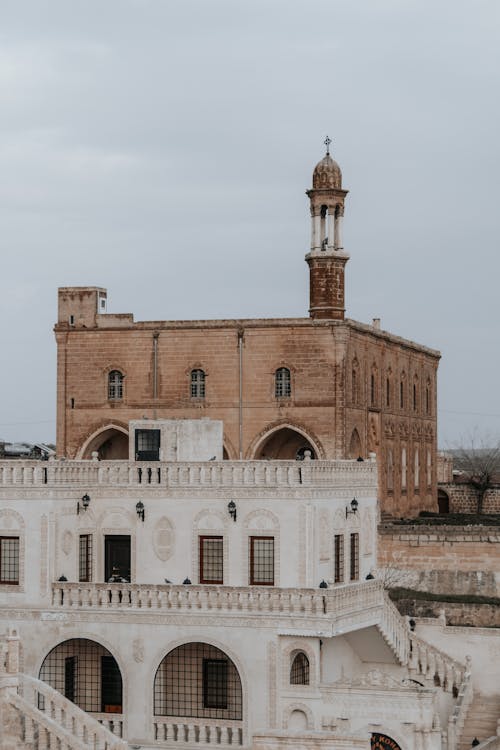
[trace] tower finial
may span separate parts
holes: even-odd
[[[329,155],[330,153],[329,149],[330,145],[331,141],[332,142],[328,135],[327,135],[324,141],[324,143],[326,146],[326,155]]]

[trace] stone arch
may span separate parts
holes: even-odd
[[[245,516],[244,523],[244,528],[248,530],[271,530],[275,531],[279,530],[280,525],[279,522],[279,518],[271,511],[263,508],[261,509],[257,509],[252,511]],[[252,526],[252,521],[259,518],[264,518],[270,520],[270,525],[258,524],[256,526]]]
[[[256,437],[247,451],[247,458],[253,460],[271,459],[284,460],[295,460],[298,453],[303,453],[303,449],[312,451],[312,458],[324,459],[324,452],[316,437],[302,426],[288,421],[282,421],[269,426]]]
[[[238,453],[228,436],[225,433],[223,436],[223,460],[237,460],[239,457]]]
[[[290,685],[290,670],[294,657],[301,652],[305,654],[309,662],[309,682],[308,686],[313,686],[318,683],[316,654],[313,647],[303,639],[304,643],[300,640],[294,640],[285,647],[282,653],[282,680],[283,684],[287,689]],[[301,689],[305,686],[302,684]]]
[[[356,426],[352,431],[349,445],[348,458],[352,459],[356,459],[362,455],[362,446],[360,437]]]
[[[283,713],[283,729],[294,729],[291,725],[292,716],[295,714],[302,714],[305,718],[305,727],[299,726],[294,731],[313,730],[314,728],[314,717],[310,708],[306,705],[302,703],[292,703],[285,707]],[[303,717],[297,716],[294,718],[300,719]]]
[[[207,653],[210,648],[227,658],[233,666],[238,677],[241,696],[239,705],[241,710],[240,720],[246,725],[248,718],[247,704],[248,694],[248,688],[245,677],[245,673],[238,657],[230,648],[214,639],[209,639],[203,635],[198,637],[193,633],[190,639],[183,638],[177,639],[170,644],[168,650],[162,649],[157,656],[154,662],[157,666],[154,672],[154,679],[151,686],[153,691],[152,699],[153,711],[155,715],[170,715],[168,714],[157,714],[157,707],[156,695],[157,679],[161,677],[161,669],[170,655],[184,647],[188,647],[192,644],[203,647],[207,647]],[[219,715],[215,715],[214,718],[228,718],[227,716]],[[215,712],[220,711],[224,712],[224,709],[215,709]],[[208,714],[204,715],[209,718]]]
[[[101,460],[128,460],[129,456],[129,434],[126,426],[118,422],[101,425],[101,426],[88,436],[77,452],[76,459],[88,459],[92,458],[92,452],[97,451]]]
[[[123,714],[124,698],[123,676],[126,672],[115,656],[111,648],[92,637],[78,636],[61,640],[48,651],[40,664],[38,672],[39,679],[45,682],[87,712],[98,713]]]

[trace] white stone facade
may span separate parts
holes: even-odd
[[[2,628],[15,627],[21,639],[20,671],[30,691],[43,696],[37,678],[67,697],[32,702],[37,710],[62,701],[55,714],[65,716],[65,702],[85,709],[113,735],[141,748],[221,745],[274,750],[297,742],[302,747],[369,748],[373,733],[387,735],[404,750],[454,750],[471,691],[468,668],[414,636],[389,600],[380,582],[366,577],[376,568],[378,506],[376,461],[239,461],[171,462],[99,461],[0,462],[0,537],[19,540],[7,548],[11,556],[17,544],[18,580],[0,584]]]

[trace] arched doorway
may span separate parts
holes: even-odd
[[[64,641],[50,651],[43,661],[38,678],[48,684],[86,712],[121,714],[123,703],[122,677],[117,662],[109,651],[99,643],[86,638],[77,638]]]
[[[115,425],[111,425],[100,430],[92,436],[82,448],[79,457],[86,459],[92,458],[92,453],[97,451],[99,460],[127,460],[129,457],[129,438],[126,430]]]
[[[371,740],[371,746],[372,750],[401,750],[401,749],[398,743],[390,737],[386,735],[378,733],[372,733]]]
[[[255,459],[260,460],[270,459],[277,460],[301,460],[307,457],[306,451],[310,451],[310,458],[317,458],[317,452],[311,443],[304,435],[290,427],[283,427],[274,431],[261,443],[256,452]]]
[[[449,505],[450,505],[449,501],[449,497],[447,493],[443,490],[439,489],[438,492],[438,512],[441,514],[448,514],[450,511]]]
[[[222,650],[210,644],[199,642],[192,642],[176,647],[164,657],[157,670],[154,682],[154,716],[188,717],[234,721],[242,720],[242,688],[240,676],[234,663]]]

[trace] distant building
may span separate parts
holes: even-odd
[[[370,326],[345,318],[344,273],[349,256],[344,247],[342,231],[345,196],[340,168],[328,152],[314,170],[309,196],[311,216],[311,246],[306,258],[310,275],[309,318],[134,322],[132,314],[106,314],[107,290],[96,287],[68,287],[59,289],[58,319],[55,329],[58,352],[57,399],[57,456],[88,459],[97,451],[101,459],[125,459],[128,455],[128,421],[150,417],[183,419],[203,416],[224,421],[224,459],[301,459],[307,450],[314,459],[367,458],[375,452],[378,466],[382,511],[398,516],[416,515],[421,509],[437,510],[436,443],[437,424],[436,385],[439,352],[381,330],[378,318]]]
[[[52,457],[55,457],[55,447],[44,444],[18,443],[11,443],[0,439],[0,459],[34,459],[47,460]]]

